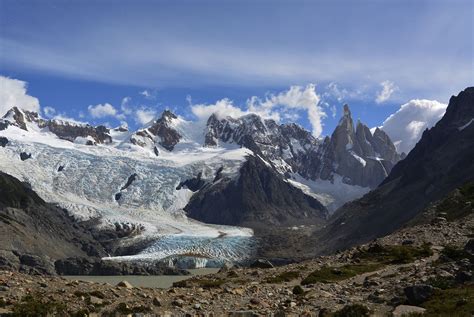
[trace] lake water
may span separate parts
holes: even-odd
[[[204,275],[217,273],[220,270],[217,268],[202,268],[198,269],[191,269],[187,270],[191,273],[191,275],[183,276],[165,275],[159,276],[138,276],[134,275],[122,276],[63,276],[64,278],[72,280],[77,280],[94,282],[99,283],[107,283],[113,285],[115,285],[121,281],[126,280],[134,286],[138,287],[159,288],[167,288],[171,287],[174,282],[185,280],[198,275]]]

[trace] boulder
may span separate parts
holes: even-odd
[[[262,268],[264,269],[269,268],[273,268],[274,266],[270,261],[263,259],[258,259],[249,266],[252,268]]]
[[[464,283],[473,281],[473,276],[471,272],[467,271],[461,271],[456,274],[456,281],[460,283]]]
[[[3,147],[4,147],[8,144],[9,140],[5,137],[0,137],[0,146]]]
[[[425,309],[420,307],[407,305],[398,305],[392,313],[392,315],[393,317],[397,317],[408,316],[412,314],[425,314],[423,313],[427,310]]]
[[[474,256],[474,239],[470,239],[466,244],[464,247],[464,250],[470,254]]]
[[[31,156],[31,153],[21,152],[20,154],[20,158],[23,162],[24,161],[31,158],[32,154]]]
[[[407,298],[408,303],[412,305],[418,305],[424,302],[430,298],[434,291],[433,287],[429,285],[419,284],[420,285],[415,285],[407,287],[403,290]]]
[[[0,269],[3,269],[16,271],[19,269],[20,265],[20,261],[18,257],[13,252],[5,250],[0,250]]]
[[[128,288],[129,289],[133,288],[133,287],[128,281],[124,280],[124,281],[119,282],[116,286],[124,288]]]

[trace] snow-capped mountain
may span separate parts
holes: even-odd
[[[379,129],[372,135],[367,127],[359,123],[355,130],[347,105],[344,116],[332,136],[319,140],[296,124],[279,124],[272,120],[266,120],[256,115],[248,115],[238,118],[220,118],[213,114],[206,122],[187,121],[169,111],[139,130],[131,131],[124,127],[112,129],[67,121],[43,119],[36,113],[13,108],[0,120],[0,170],[27,182],[45,201],[57,203],[78,219],[100,218],[101,226],[127,232],[123,244],[134,244],[145,239],[154,241],[132,258],[145,258],[162,259],[182,254],[190,254],[233,261],[249,257],[254,250],[252,230],[241,226],[276,225],[280,226],[317,223],[323,224],[329,212],[346,202],[359,197],[382,181],[392,167],[400,158],[389,138]]]

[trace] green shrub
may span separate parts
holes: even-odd
[[[376,263],[371,263],[369,264],[354,264],[346,265],[339,267],[324,267],[309,274],[306,278],[302,280],[301,285],[313,284],[317,282],[328,283],[347,279],[352,277],[363,273],[375,271],[379,269],[384,265]]]
[[[62,303],[55,301],[50,301],[44,302],[39,298],[43,298],[41,296],[27,295],[20,302],[16,303],[13,307],[13,312],[10,316],[19,317],[44,317],[54,315],[63,316],[61,315],[66,315],[66,305]]]
[[[366,306],[358,304],[351,304],[353,305],[348,305],[344,306],[341,310],[337,311],[332,315],[335,317],[364,317],[369,316],[370,312],[368,308]]]
[[[203,280],[198,280],[196,281],[199,286],[203,288],[214,288],[219,287],[225,283],[227,281],[220,279],[213,280],[207,279],[201,279]]]
[[[410,245],[399,245],[383,246],[379,245],[371,246],[368,250],[364,250],[360,251],[354,255],[354,257],[362,260],[387,264],[404,264],[413,262],[414,260],[426,257],[433,255],[430,244],[426,243],[418,247]]]
[[[457,247],[448,245],[449,246],[445,246],[441,252],[442,258],[449,259],[447,260],[457,261],[466,258],[470,259],[473,257],[468,252],[462,249],[458,248]]]
[[[453,278],[441,277],[437,276],[439,277],[432,277],[428,279],[427,284],[431,285],[431,286],[445,290],[446,289],[451,288],[454,286],[455,282]]]
[[[274,277],[267,278],[266,281],[268,283],[272,283],[276,284],[278,283],[289,282],[300,277],[300,273],[297,271],[287,271],[289,272],[284,272]]]
[[[298,285],[294,286],[294,287],[292,291],[294,295],[303,295],[305,293],[303,288],[301,286]]]
[[[444,316],[471,317],[474,310],[474,285],[468,285],[457,288],[452,288],[444,290],[436,290],[429,300],[421,305],[426,309],[426,316]]]

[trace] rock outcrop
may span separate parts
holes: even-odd
[[[344,114],[332,135],[327,153],[331,157],[327,161],[331,162],[334,167],[334,172],[344,177],[345,183],[374,188],[386,177],[396,163],[400,160],[400,156],[396,151],[395,147],[388,136],[381,130],[377,128],[372,136],[370,129],[359,121],[355,128],[349,107],[345,104],[344,109]]]
[[[188,215],[193,218],[208,223],[236,225],[243,225],[252,227],[269,225],[286,225],[313,222],[323,223],[327,216],[327,210],[319,201],[287,183],[282,176],[260,158],[250,156],[240,169],[240,176],[236,179],[226,177],[220,178],[212,183],[207,184],[200,190],[194,194],[185,209]]]
[[[178,119],[178,117],[170,111],[166,109],[162,114],[160,118],[156,120],[147,128],[139,130],[130,137],[130,143],[143,147],[148,147],[153,150],[158,157],[159,151],[155,144],[157,144],[169,151],[172,151],[182,138],[181,134],[173,127],[173,121]]]

